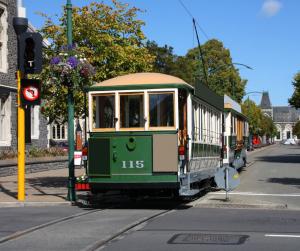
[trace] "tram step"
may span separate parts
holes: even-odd
[[[200,191],[200,189],[191,189],[187,186],[182,186],[179,192],[180,197],[181,196],[193,196],[199,193]]]

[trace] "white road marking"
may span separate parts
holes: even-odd
[[[299,193],[283,194],[273,194],[261,193],[245,192],[230,192],[227,194],[231,195],[237,195],[254,196],[265,196],[282,197],[300,197],[300,195]],[[212,195],[216,194],[219,195],[223,195],[227,193],[224,192],[217,192],[213,193],[209,193]]]
[[[265,237],[274,237],[289,238],[300,238],[300,235],[290,235],[276,234],[265,234]]]

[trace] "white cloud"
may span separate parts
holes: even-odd
[[[282,5],[280,1],[276,0],[265,0],[262,7],[262,13],[267,16],[270,17],[275,15],[279,12],[282,7]]]

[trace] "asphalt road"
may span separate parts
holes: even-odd
[[[241,182],[237,189],[229,193],[230,202],[226,204],[237,204],[242,205],[246,208],[258,207],[271,209],[280,208],[284,208],[300,210],[300,146],[284,145],[277,145],[271,146],[261,151],[251,153],[248,161],[252,164],[242,171],[240,176]],[[210,193],[198,201],[199,206],[207,204],[220,204],[225,197],[224,192],[220,191],[218,192]]]
[[[253,163],[241,173],[241,185],[234,191],[230,193],[230,202],[224,202],[224,193],[220,191],[209,193],[195,201],[183,205],[179,207],[177,202],[165,200],[149,200],[133,202],[124,198],[116,198],[108,203],[102,205],[102,209],[82,209],[75,207],[14,208],[0,208],[0,250],[109,250],[182,250],[186,249],[191,250],[299,250],[300,242],[300,191],[300,171],[300,148],[296,146],[277,145],[252,153],[248,159]]]
[[[133,232],[122,236],[118,239],[108,244],[101,250],[110,251],[118,251],[122,250],[139,251],[167,251],[186,250],[191,251],[195,250],[232,251],[236,250],[251,251],[267,250],[280,251],[299,250],[300,240],[300,215],[298,211],[260,210],[234,209],[213,209],[191,208],[187,210],[178,210],[152,221]]]

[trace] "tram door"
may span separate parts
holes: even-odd
[[[187,92],[184,90],[179,90],[178,94],[179,96],[178,108],[179,114],[179,130],[178,134],[179,148],[179,154],[180,160],[187,160],[188,141],[187,118]]]

